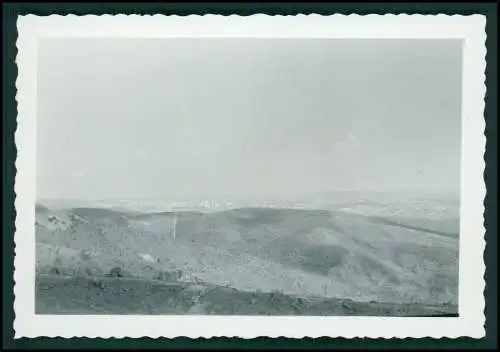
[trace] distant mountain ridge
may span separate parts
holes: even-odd
[[[447,218],[458,218],[460,213],[460,198],[455,194],[442,193],[421,194],[417,192],[406,194],[398,194],[383,192],[338,191],[301,196],[289,197],[226,197],[174,199],[122,199],[94,200],[90,201],[71,199],[46,199],[39,203],[49,207],[62,209],[88,207],[86,208],[107,208],[121,211],[132,212],[186,211],[213,212],[243,208],[286,208],[316,210],[335,210],[372,216],[395,216],[442,219]]]

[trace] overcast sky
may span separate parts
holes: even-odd
[[[338,189],[375,189],[421,188],[458,190],[460,169],[461,79],[462,41],[442,40],[202,39],[46,39],[39,42],[39,62],[37,195],[41,198],[81,198],[85,199],[171,197],[217,195],[281,195],[328,191]]]

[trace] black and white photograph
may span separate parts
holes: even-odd
[[[369,317],[461,319],[464,293],[461,278],[464,251],[476,249],[464,241],[464,209],[480,207],[463,197],[464,184],[480,179],[481,170],[472,171],[472,178],[464,179],[465,160],[465,133],[477,133],[477,128],[464,131],[465,83],[465,40],[457,37],[323,37],[123,36],[103,35],[41,36],[36,39],[36,62],[30,74],[37,75],[29,89],[36,102],[31,108],[32,163],[30,219],[33,231],[31,244],[33,285],[29,286],[34,316],[91,320],[93,316],[120,316],[130,320],[142,316],[236,317]],[[483,241],[484,229],[479,227],[466,241]]]

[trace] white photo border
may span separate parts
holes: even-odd
[[[15,187],[16,201],[14,279],[15,338],[28,337],[88,337],[92,338],[185,337],[195,338],[226,337],[253,338],[262,336],[299,338],[308,337],[380,338],[463,337],[481,338],[485,336],[484,262],[483,257],[485,246],[483,218],[486,189],[483,177],[485,144],[484,130],[486,47],[486,17],[481,15],[462,16],[458,15],[339,15],[326,16],[316,15],[272,16],[260,14],[249,16],[193,15],[189,16],[91,15],[20,16],[18,20],[16,100],[18,104],[17,128],[15,135],[17,151]],[[46,37],[59,38],[65,37],[190,38],[230,37],[235,38],[340,38],[349,39],[392,38],[463,39],[461,195],[459,268],[459,318],[369,317],[318,317],[304,316],[282,317],[227,316],[35,315],[35,211],[37,92],[37,39]]]

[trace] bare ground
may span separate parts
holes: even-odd
[[[358,302],[346,299],[328,299],[317,297],[302,297],[283,294],[279,292],[247,292],[221,286],[175,282],[164,282],[132,278],[122,278],[102,277],[96,278],[74,277],[69,278],[52,275],[38,275],[36,282],[36,314],[83,314],[87,315],[98,314],[138,314],[179,315],[184,314],[207,315],[287,315],[338,316],[457,316],[458,310],[457,305],[435,305],[401,304],[374,302]]]

